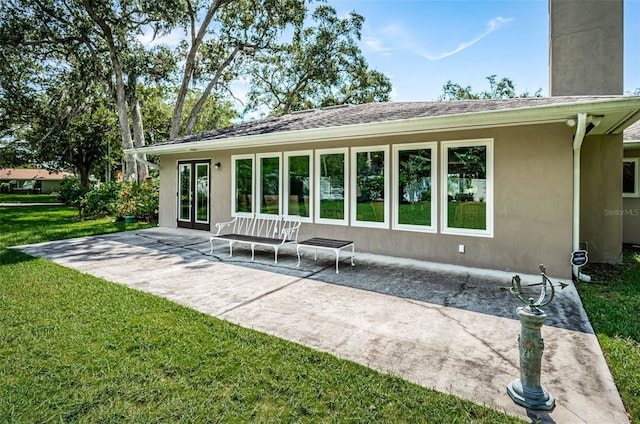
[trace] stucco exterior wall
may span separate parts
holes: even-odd
[[[575,95],[623,95],[623,0],[549,0],[550,22],[550,54],[549,65],[550,96]]]
[[[572,219],[572,131],[565,124],[555,124],[495,129],[374,138],[370,139],[294,145],[272,148],[227,150],[185,155],[163,155],[160,162],[161,200],[160,226],[176,227],[176,169],[178,160],[210,159],[212,163],[221,162],[220,170],[211,169],[212,223],[228,220],[231,216],[231,155],[345,147],[387,145],[404,143],[483,139],[493,138],[494,172],[494,234],[492,238],[444,234],[440,232],[442,222],[438,219],[438,233],[422,233],[406,231],[304,223],[301,228],[300,239],[316,236],[354,240],[358,251],[468,266],[525,273],[538,273],[538,264],[544,263],[550,275],[565,278],[570,278],[569,256],[571,251]],[[465,245],[465,254],[458,253],[459,244]],[[438,144],[438,166],[442,152],[442,145]],[[438,200],[438,217],[442,206]]]
[[[623,225],[623,242],[631,244],[640,244],[640,197],[625,197],[622,199],[623,205],[621,215],[622,215]],[[624,158],[640,158],[640,149],[636,149],[632,150],[624,150]]]
[[[591,262],[612,263],[619,263],[622,259],[622,217],[618,212],[622,207],[622,162],[623,152],[622,135],[610,136],[586,136],[582,147],[581,162],[581,228],[580,241],[588,243],[589,257]]]

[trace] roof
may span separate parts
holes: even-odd
[[[61,180],[66,177],[72,176],[73,174],[66,172],[53,172],[43,169],[35,169],[13,168],[7,168],[3,169],[0,169],[0,180]]]
[[[338,106],[291,113],[281,116],[262,119],[172,140],[141,148],[125,150],[126,153],[144,152],[158,154],[246,147],[368,137],[379,135],[407,134],[432,131],[453,130],[568,121],[581,112],[601,116],[600,124],[591,134],[616,134],[640,118],[640,96],[562,96],[558,97],[483,100],[375,103]]]

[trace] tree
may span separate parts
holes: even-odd
[[[184,24],[190,39],[186,46],[185,66],[171,122],[171,138],[175,138],[181,134],[191,134],[194,128],[196,117],[200,112],[206,99],[214,93],[220,95],[222,91],[228,90],[228,83],[238,78],[250,65],[252,58],[260,52],[269,52],[274,48],[283,30],[291,25],[299,25],[304,20],[306,12],[306,0],[235,0],[215,0],[207,7],[198,7],[187,0],[188,7]],[[202,84],[204,88],[201,95],[189,112],[186,124],[181,129],[181,120],[190,86],[195,83]],[[198,17],[204,15],[203,19],[198,22]]]
[[[527,91],[519,94],[516,93],[515,86],[512,80],[505,77],[498,81],[496,75],[492,75],[485,78],[489,81],[489,89],[484,91],[474,92],[470,86],[463,87],[460,85],[449,80],[443,87],[441,96],[439,96],[439,100],[463,100],[486,99],[526,98],[527,97],[541,97],[541,88],[532,94]]]
[[[89,87],[85,89],[83,98],[79,98],[70,94],[66,85],[61,86],[39,96],[35,108],[39,112],[33,113],[31,125],[23,131],[22,136],[27,142],[36,162],[49,169],[58,170],[71,168],[75,170],[82,186],[89,188],[89,177],[95,164],[106,157],[108,143],[118,136],[114,131],[116,118],[112,111],[109,97],[98,88]]]
[[[298,25],[295,29],[291,42],[278,47],[274,52],[269,51],[256,55],[259,65],[252,72],[252,87],[249,93],[250,104],[248,109],[256,109],[263,105],[276,114],[305,109],[351,103],[355,104],[376,101],[388,101],[391,88],[390,80],[378,71],[370,70],[357,44],[364,19],[361,15],[352,12],[348,18],[340,19],[333,8],[328,6],[320,6],[312,14],[313,26]]]

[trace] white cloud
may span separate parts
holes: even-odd
[[[512,18],[507,18],[497,17],[489,21],[487,29],[482,33],[467,41],[458,44],[458,46],[452,50],[447,51],[435,54],[423,53],[418,54],[429,60],[434,61],[448,57],[458,53],[475,44],[507,23],[512,21]]]
[[[367,35],[363,37],[363,42],[366,47],[373,52],[386,56],[390,55],[393,50],[404,50],[425,58],[431,61],[436,61],[456,54],[474,45],[487,36],[496,31],[509,22],[513,21],[513,18],[496,17],[488,22],[486,30],[467,41],[460,42],[456,47],[450,50],[439,52],[434,52],[424,48],[423,42],[418,42],[415,37],[407,29],[404,25],[396,23],[388,25],[379,30],[378,34],[374,34],[371,30]]]
[[[366,49],[375,53],[382,54],[380,55],[386,56],[390,55],[392,51],[392,48],[384,44],[383,40],[379,38],[369,37],[362,37],[362,41]]]

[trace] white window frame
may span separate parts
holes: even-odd
[[[417,232],[436,233],[438,226],[437,205],[438,181],[438,155],[437,142],[424,142],[420,143],[399,144],[393,145],[393,176],[392,180],[393,188],[393,219],[392,228],[395,230],[404,230]],[[399,211],[400,193],[398,189],[400,165],[399,162],[399,155],[401,151],[412,150],[431,150],[431,226],[404,224],[399,224]]]
[[[283,166],[283,191],[284,195],[282,199],[283,209],[283,214],[290,217],[289,208],[290,187],[289,174],[290,170],[289,165],[289,157],[307,156],[309,163],[309,203],[308,205],[309,217],[300,217],[301,222],[313,223],[314,213],[314,200],[315,188],[314,184],[315,180],[314,169],[314,159],[313,150],[304,150],[300,151],[292,151],[284,153]]]
[[[283,179],[282,172],[283,168],[282,163],[282,153],[278,152],[274,152],[270,153],[260,153],[255,155],[255,161],[254,165],[255,187],[254,191],[256,194],[254,205],[254,212],[265,215],[281,215],[283,210],[283,183],[282,185]],[[261,211],[262,185],[261,176],[262,178],[262,159],[267,159],[270,158],[278,158],[278,170],[279,174],[278,189],[278,214],[268,214]]]
[[[389,150],[389,145],[377,145],[373,146],[369,146],[351,147],[351,153],[350,170],[351,178],[350,182],[352,195],[350,200],[351,222],[351,226],[356,227],[379,228],[389,228],[389,220],[390,184],[389,165],[390,161]],[[384,164],[383,168],[384,176],[384,203],[383,208],[384,218],[383,222],[361,221],[357,220],[357,159],[358,153],[369,152],[381,152],[384,154]]]
[[[625,162],[630,162],[635,164],[635,170],[634,189],[633,193],[623,193],[623,197],[640,197],[640,191],[639,187],[640,183],[640,173],[638,168],[640,164],[640,158],[623,158],[623,167]]]
[[[315,223],[320,224],[325,224],[347,226],[349,225],[349,181],[348,177],[349,171],[349,148],[334,148],[332,149],[320,149],[315,151],[314,158],[314,195],[316,200],[314,207],[314,215]],[[343,194],[344,204],[344,219],[335,219],[321,218],[320,215],[321,197],[320,193],[321,185],[321,156],[329,154],[344,154],[344,173],[343,178],[344,190]]]
[[[255,185],[256,175],[256,160],[254,154],[244,154],[240,155],[231,155],[231,184],[232,188],[231,193],[231,217],[252,215],[255,212],[256,196],[255,197],[256,189]],[[237,160],[243,160],[245,159],[252,159],[252,164],[251,193],[252,197],[251,212],[236,212],[236,164]]]
[[[494,234],[494,177],[493,170],[494,166],[493,159],[493,139],[475,139],[471,140],[463,140],[445,141],[441,142],[441,177],[440,181],[441,187],[440,193],[441,205],[441,233],[445,234],[493,238]],[[469,147],[475,146],[486,146],[486,196],[485,200],[486,206],[486,229],[482,230],[448,227],[448,148]]]

